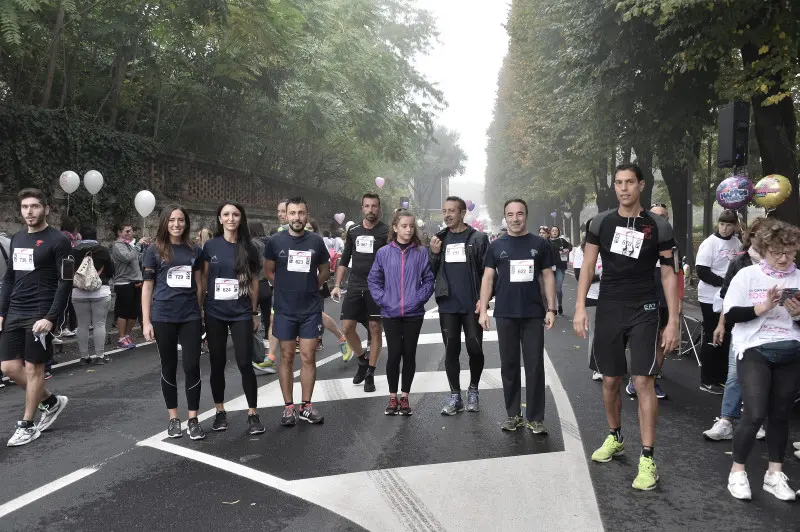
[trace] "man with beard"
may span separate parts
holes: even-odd
[[[336,272],[335,286],[330,295],[336,299],[341,295],[340,286],[351,260],[352,264],[347,291],[342,306],[341,320],[343,332],[352,350],[356,354],[359,366],[352,383],[357,384],[364,383],[364,392],[375,392],[374,375],[377,362],[382,346],[382,327],[380,310],[370,294],[367,284],[367,279],[378,249],[386,245],[389,228],[386,224],[380,221],[381,207],[380,196],[368,193],[362,196],[362,213],[365,217],[360,224],[353,226],[348,230],[343,254]],[[356,328],[357,323],[369,321],[370,345],[369,359],[364,353]]]
[[[44,380],[45,364],[52,358],[52,329],[57,319],[65,310],[72,287],[72,275],[74,271],[74,261],[65,263],[72,250],[69,240],[59,231],[49,226],[46,221],[49,208],[41,190],[28,188],[21,191],[18,196],[21,213],[27,227],[12,237],[9,253],[11,260],[4,276],[0,298],[0,352],[1,370],[25,390],[25,406],[22,420],[17,422],[15,433],[8,441],[8,446],[24,445],[36,439],[51,425],[69,402],[66,396],[56,396],[45,389]],[[37,406],[42,413],[38,424],[34,423]]]
[[[461,396],[460,374],[461,332],[463,328],[469,360],[470,384],[468,389],[466,411],[477,412],[479,408],[478,386],[484,365],[484,355],[482,349],[482,329],[478,322],[480,290],[484,267],[484,258],[489,244],[486,234],[464,224],[467,208],[465,201],[458,197],[447,197],[443,207],[443,216],[447,228],[434,236],[430,243],[430,267],[435,276],[435,295],[438,306],[441,330],[446,352],[445,367],[450,387],[450,397],[440,413],[452,416],[466,409]]]

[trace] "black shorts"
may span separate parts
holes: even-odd
[[[380,309],[373,299],[368,289],[358,289],[350,288],[347,292],[342,303],[341,320],[353,320],[358,322],[373,321],[381,321]]]
[[[663,306],[659,306],[659,323],[658,327],[660,332],[667,326],[669,319],[669,311],[667,307]]]
[[[116,296],[114,311],[116,319],[122,319],[135,320],[140,318],[141,308],[142,282],[119,285],[115,285],[114,289]]]
[[[630,347],[631,356],[630,375],[656,375],[659,370],[656,355],[659,330],[659,319],[658,302],[626,303],[603,301],[598,301],[595,321],[593,357],[590,362],[590,369],[611,377],[620,377],[628,373],[626,357],[626,347]]]
[[[0,360],[5,361],[9,361],[22,359],[26,362],[33,364],[47,364],[52,358],[52,341],[53,337],[50,333],[46,335],[45,346],[43,346],[40,340],[34,336],[31,328],[22,328],[11,330],[4,330],[0,336]]]

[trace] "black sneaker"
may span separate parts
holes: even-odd
[[[407,396],[401,396],[399,399],[398,414],[402,416],[409,416],[413,414],[413,413],[410,407],[409,400]]]
[[[92,357],[88,356],[84,357],[82,357],[80,358],[80,362],[85,365],[88,365],[92,363]]]
[[[168,437],[173,438],[178,438],[182,437],[182,433],[181,422],[179,418],[173,418],[169,420],[168,431]]]
[[[367,374],[369,368],[369,364],[366,359],[358,358],[358,367],[357,372],[353,380],[353,384],[356,385],[363,383]]]
[[[374,370],[372,371],[368,371],[364,381],[364,391],[368,393],[375,392],[376,388],[374,382]]]
[[[563,315],[563,308],[560,304],[558,307],[558,315]]]
[[[297,414],[295,406],[291,405],[292,406],[285,406],[283,414],[280,423],[282,426],[291,427],[295,426],[297,422]]]
[[[714,384],[709,385],[705,384],[701,384],[699,387],[700,390],[711,394],[718,395],[724,395],[724,390],[721,386]]]
[[[90,356],[91,363],[97,365],[104,365],[106,362],[106,357],[102,356],[92,356],[91,358]]]
[[[191,440],[200,440],[205,438],[206,436],[197,418],[193,417],[188,420],[188,426],[187,431],[189,435]]]
[[[261,422],[258,414],[248,414],[249,435],[254,435],[261,434],[265,432],[265,428]]]
[[[319,424],[324,422],[324,417],[319,414],[312,406],[311,403],[307,403],[302,409],[298,418],[312,424]]]
[[[213,431],[223,431],[227,430],[228,426],[227,415],[226,411],[217,411],[215,417],[212,427]]]

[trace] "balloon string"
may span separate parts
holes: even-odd
[[[69,193],[67,198],[68,200],[67,205],[66,214],[69,215],[70,203],[70,195]]]

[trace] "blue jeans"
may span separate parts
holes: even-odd
[[[741,416],[741,407],[742,403],[741,392],[741,386],[738,379],[737,368],[737,360],[731,344],[729,351],[728,360],[728,371],[726,383],[722,401],[721,413],[721,417],[732,419],[739,419]]]
[[[565,270],[559,269],[557,268],[554,273],[555,273],[555,280],[558,306],[561,307],[563,298],[563,284],[565,276]]]

